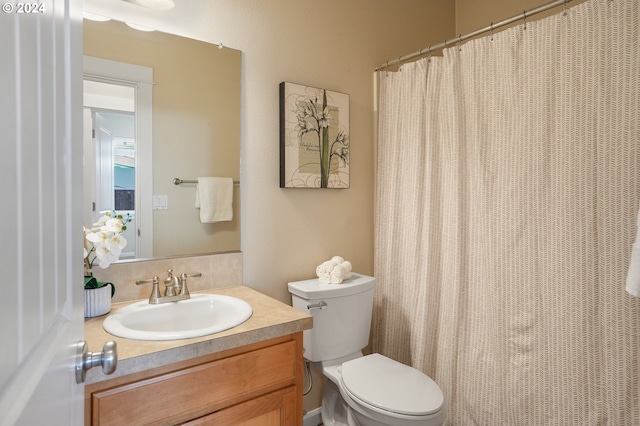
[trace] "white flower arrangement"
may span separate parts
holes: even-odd
[[[119,259],[122,249],[126,247],[127,241],[121,234],[127,229],[126,225],[130,220],[128,215],[126,219],[121,215],[117,215],[114,213],[108,212],[95,223],[92,228],[84,228],[85,240],[84,254],[85,266],[89,271],[93,266],[97,259],[99,266],[104,269],[109,267],[111,263],[115,262]]]

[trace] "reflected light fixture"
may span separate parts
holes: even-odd
[[[168,10],[174,8],[175,4],[173,0],[124,0],[124,1],[144,7],[155,10]]]
[[[125,22],[126,25],[133,29],[146,32],[152,32],[156,30],[153,28],[137,24],[128,22]]]
[[[101,15],[85,11],[83,11],[83,18],[93,21],[102,22],[110,21],[112,19],[111,18]]]

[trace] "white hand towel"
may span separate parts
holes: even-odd
[[[637,231],[636,240],[632,247],[631,257],[626,282],[626,292],[635,297],[640,297],[640,210],[639,208],[637,220]]]
[[[335,262],[337,264],[341,264],[345,261],[344,260],[341,256],[333,256],[331,260]]]
[[[203,223],[211,223],[223,221],[230,221],[233,217],[233,210],[232,206],[233,198],[233,178],[203,177],[199,176],[196,191],[195,207],[200,210],[200,221]]]

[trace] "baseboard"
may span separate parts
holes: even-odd
[[[321,407],[319,407],[314,409],[307,412],[306,413],[303,417],[303,426],[317,426],[322,424],[321,413]]]

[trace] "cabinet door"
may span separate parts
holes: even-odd
[[[297,368],[298,346],[293,340],[268,347],[205,363],[102,390],[91,392],[93,425],[114,426],[134,424],[171,425],[233,406],[256,396],[287,387],[296,381],[301,372]]]
[[[297,399],[295,386],[291,386],[286,388],[261,396],[200,418],[184,424],[184,426],[227,426],[284,426],[295,425],[297,421],[296,405]]]

